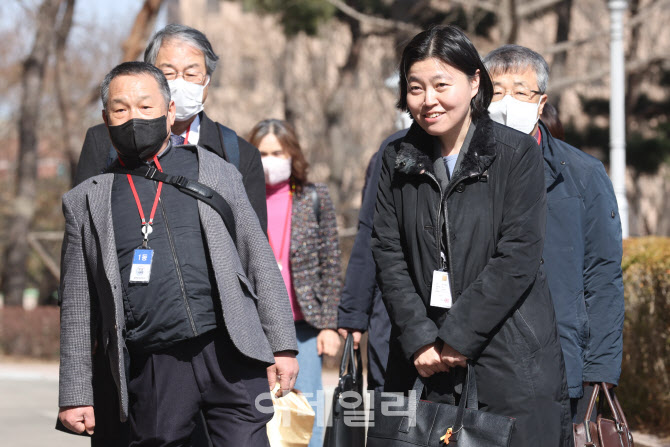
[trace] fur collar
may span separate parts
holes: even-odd
[[[433,150],[433,137],[426,133],[417,123],[413,123],[404,139],[402,140],[396,157],[395,168],[397,172],[409,175],[419,175],[423,170],[434,174],[433,163],[440,155]],[[476,123],[476,128],[469,146],[463,154],[463,158],[458,171],[454,173],[453,179],[461,178],[484,173],[495,159],[495,140],[492,122],[488,116],[479,119]]]

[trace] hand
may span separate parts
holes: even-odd
[[[359,345],[362,335],[362,331],[356,330],[357,329],[343,328],[338,328],[338,332],[340,336],[341,336],[346,340],[347,337],[350,332],[353,335],[354,349],[359,349]]]
[[[444,342],[441,353],[441,359],[447,366],[452,367],[458,366],[465,367],[467,366],[467,358],[450,346]]]
[[[295,384],[299,370],[298,362],[293,351],[282,351],[274,354],[275,363],[267,368],[267,373],[270,391],[272,390],[279,379],[280,388],[277,393],[277,397],[282,397],[291,392]]]
[[[436,373],[443,372],[447,372],[449,369],[447,365],[442,362],[440,354],[434,342],[433,344],[427,345],[417,351],[414,355],[414,364],[420,376],[425,377],[429,377]]]
[[[58,417],[65,427],[74,432],[79,434],[85,431],[91,435],[94,433],[95,425],[95,421],[94,410],[92,406],[79,406],[75,407],[60,407]]]
[[[338,334],[335,330],[329,329],[324,329],[319,332],[317,339],[317,353],[320,355],[324,354],[330,356],[335,356],[339,350],[340,344],[340,339]]]

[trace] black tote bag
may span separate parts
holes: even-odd
[[[332,408],[332,425],[327,426],[324,442],[324,447],[365,447],[365,423],[366,415],[364,405],[362,366],[360,350],[355,350],[353,344],[353,335],[349,333],[346,339],[340,370],[339,382],[334,392]]]
[[[409,397],[394,393],[375,393],[374,402],[374,418],[368,430],[367,447],[435,447],[453,444],[458,447],[509,447],[515,419],[478,410],[476,380],[473,366],[468,365],[467,377],[463,385],[463,393],[458,406],[420,400],[424,386],[421,376],[417,378]],[[450,434],[446,433],[451,428]]]

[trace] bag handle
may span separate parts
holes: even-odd
[[[344,377],[347,374],[351,374],[355,380],[359,380],[359,374],[362,378],[361,361],[361,357],[360,350],[356,351],[354,348],[353,334],[349,333],[346,338],[340,368],[340,378]]]
[[[626,435],[628,439],[628,444],[633,445],[632,437],[624,414],[622,408],[614,391],[607,388],[607,383],[602,382],[601,386],[615,421],[616,428],[619,436],[622,436],[623,428],[625,428]]]
[[[587,409],[585,418],[584,423],[584,427],[586,439],[586,444],[588,445],[593,443],[591,436],[589,424],[591,413],[592,415],[593,411],[599,391],[599,384],[594,384],[593,392],[592,392]]]
[[[466,378],[463,384],[463,389],[457,412],[456,418],[450,439],[453,443],[457,441],[461,430],[463,426],[463,420],[466,408],[476,410],[478,409],[478,398],[474,366],[468,361],[467,368],[467,373]]]
[[[622,408],[614,391],[607,388],[607,383],[603,382],[599,384],[594,384],[594,388],[590,399],[585,418],[584,423],[587,444],[592,442],[589,426],[590,418],[594,408],[597,397],[601,390],[605,396],[615,422],[616,428],[620,434],[622,431],[621,427],[625,427],[628,434],[629,442],[632,441],[629,430],[628,424],[624,414]]]
[[[463,421],[465,409],[478,410],[478,395],[477,391],[475,370],[472,364],[468,361],[466,376],[463,384],[463,388],[451,437],[452,442],[458,439],[459,433],[463,425]],[[415,418],[418,404],[424,389],[424,384],[422,376],[418,376],[415,381],[412,390],[415,394],[415,399],[409,401],[410,418]],[[412,419],[409,424],[416,423]]]

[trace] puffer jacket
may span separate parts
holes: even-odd
[[[624,299],[621,264],[622,252],[622,235],[618,208],[612,185],[601,162],[595,158],[551,136],[545,125],[540,122],[541,139],[547,194],[547,228],[543,255],[565,360],[568,386],[571,399],[583,396],[583,382],[604,382],[617,384],[620,377],[623,345]]]
[[[541,153],[531,137],[495,123],[487,117],[477,120],[470,144],[462,149],[451,180],[447,176],[443,160],[431,136],[414,123],[405,138],[392,142],[385,151],[379,185],[372,243],[380,289],[393,324],[386,387],[386,391],[408,391],[418,374],[412,362],[414,353],[424,346],[436,342],[447,343],[474,362],[481,410],[516,418],[512,442],[514,446],[568,446],[572,444],[569,403],[563,361],[553,308],[541,259],[544,238],[546,203]],[[433,272],[440,268],[440,251],[446,255],[454,304],[450,310],[430,306],[430,294]],[[444,373],[431,377],[431,388],[454,391],[454,387],[441,386],[457,375]]]

